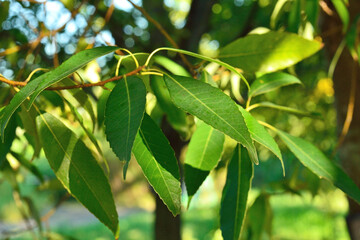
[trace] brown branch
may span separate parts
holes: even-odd
[[[342,131],[340,135],[336,146],[334,149],[333,154],[335,154],[338,149],[343,143],[348,132],[353,119],[354,110],[356,97],[357,79],[358,64],[358,60],[354,58],[354,63],[352,76],[351,81],[351,86],[349,100],[347,112],[345,120],[343,126]]]
[[[75,85],[69,86],[49,87],[45,90],[64,90],[68,89],[85,88],[97,86],[103,86],[107,83],[119,80],[123,78],[125,76],[131,76],[136,74],[140,72],[145,66],[142,66],[138,68],[121,76],[116,76],[106,80],[100,82],[94,83],[88,83]],[[0,81],[12,86],[24,86],[27,84],[26,82],[12,81],[0,76]]]
[[[155,26],[161,33],[175,48],[180,49],[179,46],[167,32],[162,26],[160,23],[150,16],[150,14],[143,8],[139,6],[132,2],[132,0],[127,0],[132,6],[141,12],[145,17],[148,21],[155,25]],[[181,58],[184,63],[193,74],[193,66],[187,59],[184,54],[179,53],[180,58]]]

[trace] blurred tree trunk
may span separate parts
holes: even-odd
[[[360,73],[358,63],[354,61],[349,52],[346,48],[342,54],[336,67],[333,78],[335,94],[335,102],[337,113],[337,129],[339,136],[341,132],[346,118],[348,108],[350,92],[354,87],[354,82],[356,82],[355,97],[355,101],[353,117],[349,130],[343,142],[340,146],[338,150],[342,166],[359,187],[360,185]],[[325,42],[325,47],[331,59],[344,36],[345,35],[341,34],[342,27],[340,19],[334,11],[333,15],[324,14],[322,26],[323,37]],[[360,205],[351,199],[348,199],[349,205],[349,212],[347,218],[347,223],[350,236],[354,240],[360,240]],[[352,23],[354,19],[360,12],[360,0],[350,0],[349,10]],[[328,6],[334,7],[328,2]]]

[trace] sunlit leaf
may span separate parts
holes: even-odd
[[[235,149],[232,159],[229,162],[226,183],[222,195],[220,214],[220,226],[224,240],[236,240],[240,238],[241,230],[243,226],[247,203],[248,193],[250,189],[253,176],[253,165],[249,158],[247,150],[239,145]]]
[[[136,136],[135,142],[132,150],[138,163],[142,169],[145,176],[155,191],[167,206],[174,216],[180,212],[181,208],[181,193],[179,169],[175,154],[167,139],[155,122],[145,113],[139,132]]]
[[[293,75],[281,72],[274,72],[276,73],[271,73],[263,75],[256,79],[251,85],[251,87],[249,91],[249,97],[253,97],[268,92],[275,90],[281,87],[293,84],[301,84],[301,81]]]
[[[109,182],[102,169],[98,164],[91,152],[80,139],[58,119],[48,113],[37,116],[37,122],[41,140],[44,150],[47,159],[56,176],[67,190],[81,203],[103,223],[117,236],[118,231],[118,218]]]
[[[283,32],[270,32],[259,35],[256,34],[247,36],[239,39],[231,43],[220,50],[219,59],[224,62],[242,69],[247,72],[273,72],[290,66],[312,55],[321,49],[322,44],[320,42],[307,40],[295,34]]]
[[[124,179],[126,176],[127,167],[131,158],[131,152],[134,141],[142,120],[145,109],[146,97],[146,89],[142,80],[135,76],[131,76],[120,80],[112,91],[107,101],[105,112],[105,131],[107,139],[109,142],[111,147],[118,158],[122,161],[126,161],[124,168]]]
[[[192,137],[189,144],[185,159],[185,164],[191,165],[193,167],[205,171],[211,171],[217,164],[220,159],[225,139],[225,135],[212,127],[202,122],[197,122],[197,128]]]
[[[165,81],[170,93],[172,99],[175,104],[186,111],[202,120],[206,123],[229,136],[244,145],[248,150],[251,158],[254,163],[258,164],[258,159],[256,151],[243,117],[235,102],[220,90],[205,83],[191,78],[172,75],[174,76],[165,76]]]

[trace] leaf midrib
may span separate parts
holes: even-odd
[[[201,169],[202,163],[204,161],[204,157],[209,143],[211,138],[211,136],[213,132],[214,128],[210,127],[211,128],[208,134],[208,136],[206,140],[205,144],[200,160],[199,166]]]
[[[164,176],[158,163],[155,159],[155,157],[149,145],[148,141],[147,141],[143,132],[141,128],[140,127],[139,132],[140,134],[142,139],[148,150],[151,154],[153,156],[152,159],[154,161],[157,168],[160,173],[161,177],[162,181],[163,179],[164,185],[165,185],[171,199],[173,203],[173,205],[176,209],[175,201],[176,200],[174,200],[169,187],[166,180],[165,182],[165,180]]]
[[[99,200],[97,196],[87,182],[77,167],[73,162],[72,164],[71,158],[67,152],[63,147],[60,141],[52,130],[50,126],[42,114],[40,114],[40,115],[44,122],[47,127],[51,133],[58,144],[70,161],[70,164],[74,166],[76,170],[79,174],[91,192],[95,197],[101,207],[106,214],[108,218],[108,221],[109,219],[111,223],[112,221],[110,216],[104,207],[102,203],[103,202]],[[71,192],[70,187],[68,190]],[[63,182],[62,180],[59,181]]]
[[[225,123],[238,134],[249,147],[251,146],[251,143],[248,142],[247,139],[244,138],[240,132],[238,132],[238,130],[233,127],[224,119],[215,112],[204,103],[198,98],[182,85],[177,81],[173,78],[169,76],[168,77],[170,78],[178,85],[182,88],[189,94],[204,106],[219,118]]]
[[[327,176],[323,176],[321,177],[328,178],[330,180],[332,179],[331,175],[328,171],[321,167],[321,165],[319,165],[316,161],[312,160],[312,158],[305,152],[295,144],[294,143],[291,139],[284,134],[280,132],[279,132],[282,136],[290,142],[293,147],[294,147],[310,160],[310,161],[320,169],[325,172],[325,173],[329,175]]]

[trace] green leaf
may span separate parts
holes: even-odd
[[[91,152],[80,139],[58,119],[48,113],[37,116],[37,122],[40,134],[40,138],[47,158],[52,169],[57,177],[68,191],[116,235],[118,232],[118,218],[112,194],[108,180],[104,173],[102,168],[98,164]]]
[[[235,150],[232,158],[228,166],[228,171],[225,186],[222,195],[220,214],[220,226],[224,240],[236,240],[240,238],[241,230],[243,226],[247,203],[248,193],[250,189],[253,176],[253,165],[250,160],[246,149],[238,145]]]
[[[184,164],[184,176],[187,193],[188,197],[188,204],[187,204],[189,207],[192,198],[198,190],[207,177],[209,175],[210,171],[203,171],[199,169],[193,167],[187,164]]]
[[[290,135],[280,130],[276,129],[276,131],[284,142],[293,153],[300,161],[307,168],[318,176],[318,177],[326,179],[331,182],[349,196],[359,203],[360,203],[360,190],[350,177],[340,168],[336,165],[323,154],[320,150],[310,143],[304,140]]]
[[[3,138],[5,138],[5,141],[2,143],[0,143],[0,167],[5,160],[6,160],[6,156],[10,150],[12,144],[15,137],[15,131],[17,126],[15,117],[14,118],[10,120],[8,128],[5,130]]]
[[[163,67],[167,70],[173,74],[183,76],[191,77],[191,74],[183,67],[177,63],[163,56],[154,56],[154,59],[155,63],[156,63]]]
[[[250,157],[255,164],[258,164],[258,159],[256,151],[243,117],[236,104],[230,97],[217,88],[213,87],[206,83],[190,78],[178,76],[165,76],[165,82],[169,90],[172,99],[175,104],[186,111],[202,120],[206,123],[229,136],[244,145],[248,150],[250,154]]]
[[[162,77],[154,75],[150,77],[150,84],[153,91],[159,104],[161,109],[165,112],[168,121],[173,128],[181,133],[182,136],[186,136],[188,131],[187,117],[185,112],[176,106],[174,104],[171,99],[169,92]]]
[[[277,144],[273,138],[261,124],[259,124],[257,120],[247,111],[240,106],[239,107],[239,108],[244,118],[252,138],[257,142],[265,147],[275,154],[279,159],[281,163],[283,169],[283,173],[285,174],[285,170],[281,152]]]
[[[99,48],[90,49],[80,52],[70,58],[55,69],[42,75],[35,79],[31,81],[16,94],[12,99],[9,104],[5,109],[3,115],[1,119],[1,132],[3,142],[4,140],[4,132],[9,120],[18,107],[32,94],[31,100],[30,98],[29,108],[37,96],[45,89],[53,84],[58,82],[85,65],[94,59],[104,55],[112,52],[119,48],[115,47],[97,47]]]
[[[138,62],[139,66],[143,66],[145,63],[149,55],[148,53],[134,53],[133,56],[129,55],[114,55],[117,60],[118,60],[121,58],[122,58],[121,62],[121,66],[125,66],[123,67],[127,70],[125,71],[131,71],[135,69],[136,69],[136,64],[133,57],[135,57]]]
[[[301,84],[301,81],[293,75],[281,72],[274,72],[276,73],[271,73],[263,75],[256,79],[251,85],[249,93],[249,98],[275,90],[281,87],[293,84]]]
[[[132,150],[138,163],[142,169],[145,176],[155,191],[167,206],[174,216],[180,212],[181,208],[181,193],[179,169],[175,154],[167,139],[155,122],[145,113],[139,132],[136,136],[134,145]]]
[[[223,133],[206,124],[202,122],[197,123],[197,128],[192,137],[189,144],[185,159],[185,164],[191,165],[193,167],[205,171],[211,171],[217,164],[221,156],[225,139],[225,137]]]
[[[256,34],[247,36],[239,39],[231,43],[220,50],[220,54],[218,58],[222,61],[242,69],[247,72],[273,72],[291,66],[304,59],[312,55],[321,49],[322,45],[320,42],[307,40],[295,34],[283,32],[274,32],[272,31],[267,33],[259,35]]]
[[[249,111],[256,108],[261,107],[271,108],[291,113],[302,116],[312,117],[317,118],[321,116],[319,113],[313,112],[308,112],[285,106],[278,105],[270,102],[262,102],[251,105],[246,109]]]
[[[248,210],[247,217],[249,224],[249,234],[252,240],[270,239],[270,235],[272,227],[272,216],[273,216],[271,207],[269,199],[269,195],[262,193],[257,197],[255,201],[252,205]]]
[[[350,19],[350,15],[345,3],[344,2],[343,0],[331,0],[343,24],[343,33],[345,33],[346,32],[349,25]]]
[[[126,173],[127,167],[131,158],[131,152],[134,141],[142,120],[145,109],[146,99],[146,88],[142,80],[135,76],[131,76],[120,80],[112,91],[107,101],[105,112],[105,131],[107,139],[109,142],[111,147],[118,158],[122,161],[126,161],[124,168],[124,178],[126,178]]]

